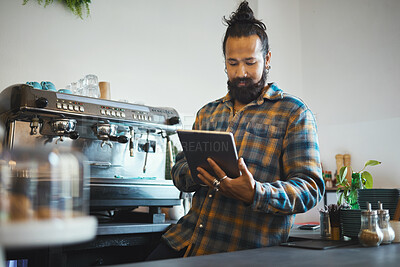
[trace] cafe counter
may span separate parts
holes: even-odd
[[[154,261],[131,264],[118,265],[118,267],[172,267],[188,266],[192,267],[201,266],[294,266],[361,266],[365,267],[370,266],[400,266],[400,243],[395,243],[388,245],[382,245],[378,247],[363,247],[356,241],[349,241],[348,245],[333,248],[317,249],[311,249],[287,246],[279,246],[247,250],[209,255],[184,258]],[[301,232],[300,230],[294,229],[289,241],[294,244],[298,241],[304,240],[319,240],[319,230]]]
[[[175,267],[184,266],[194,267],[199,266],[292,266],[386,266],[400,266],[400,243],[395,243],[388,245],[382,245],[378,247],[362,247],[357,241],[342,241],[332,247],[332,241],[323,241],[320,237],[320,230],[301,230],[297,228],[292,229],[287,246],[278,246],[201,256],[144,262],[145,257],[158,242],[162,233],[167,229],[170,223],[163,224],[121,224],[99,225],[96,239],[86,243],[69,246],[52,247],[30,250],[7,251],[8,259],[28,259],[28,266],[48,267],[57,266],[99,266],[130,267],[166,267],[171,266]],[[300,246],[314,247],[314,249],[306,248]]]

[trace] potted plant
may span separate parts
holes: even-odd
[[[346,178],[346,174],[347,176],[348,171],[352,171],[351,167],[347,166],[340,169],[340,172],[337,178],[337,194],[339,195],[338,200],[338,205],[344,204],[346,203],[350,205],[351,209],[359,209],[358,200],[358,189],[371,189],[373,186],[373,182],[372,175],[364,169],[368,166],[373,166],[381,164],[381,162],[374,160],[368,160],[365,164],[363,169],[358,172],[352,172],[352,180],[350,184]]]
[[[91,0],[58,0],[61,2],[65,4],[71,11],[74,14],[82,19],[83,19],[83,14],[86,8],[86,15],[89,16],[90,12],[89,5],[91,2]],[[37,2],[41,5],[43,1],[44,3],[44,7],[45,7],[50,4],[53,3],[53,0],[37,0]],[[23,5],[27,4],[29,0],[23,0]]]

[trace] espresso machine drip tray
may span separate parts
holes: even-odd
[[[119,208],[129,208],[141,206],[153,206],[164,207],[180,205],[180,192],[173,184],[171,180],[158,180],[154,178],[91,178],[90,183],[90,205],[92,211]]]

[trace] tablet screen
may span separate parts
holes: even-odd
[[[238,168],[238,158],[235,144],[233,134],[229,132],[210,131],[192,130],[179,130],[177,131],[183,150],[184,154],[188,163],[193,179],[201,183],[201,181],[197,176],[198,173],[196,169],[197,167],[201,167],[207,171],[212,175],[216,177],[214,172],[208,163],[206,158],[212,158],[226,174],[228,177],[233,178],[240,176],[240,172]]]

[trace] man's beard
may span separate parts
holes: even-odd
[[[255,83],[249,78],[236,78],[231,81],[228,80],[227,85],[228,83],[229,96],[230,94],[231,98],[236,100],[243,104],[247,104],[251,102],[259,97],[262,91],[265,86],[267,78],[267,72],[266,67],[263,72],[262,76],[259,82]],[[238,87],[238,84],[242,82],[246,85]]]

